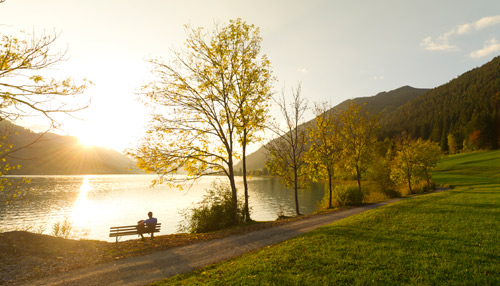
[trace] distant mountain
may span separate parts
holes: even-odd
[[[500,57],[496,57],[491,61],[479,67],[465,73],[447,83],[433,89],[421,89],[405,86],[392,91],[379,93],[375,96],[356,98],[352,100],[356,104],[363,105],[367,111],[373,114],[378,114],[381,127],[378,135],[379,139],[391,138],[404,131],[414,138],[429,139],[439,143],[445,152],[448,147],[448,138],[452,137],[457,144],[458,149],[465,148],[464,144],[479,148],[487,149],[498,148],[500,142]],[[254,170],[263,168],[267,159],[265,148],[263,147],[247,157],[247,169]],[[348,100],[334,107],[329,112],[339,112],[346,108]],[[306,127],[314,121],[305,122],[301,128]],[[236,165],[236,170],[240,170],[241,162]]]
[[[20,169],[13,170],[8,174],[37,175],[69,175],[92,174],[124,174],[143,173],[135,165],[134,161],[130,158],[114,150],[101,147],[85,147],[80,144],[77,138],[69,136],[62,136],[51,133],[47,133],[41,140],[31,146],[18,151],[12,154],[12,158],[8,158],[8,162],[12,165],[21,165]],[[7,141],[14,145],[14,149],[29,144],[41,135],[16,125],[5,120],[0,122],[0,131],[4,132],[7,130],[11,135],[7,137]]]

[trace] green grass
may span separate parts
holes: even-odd
[[[433,173],[433,178],[437,183],[444,184],[450,184],[454,186],[482,186],[490,184],[496,185],[500,184],[500,150],[496,150],[494,151],[469,153],[450,156],[438,164]]]
[[[240,257],[157,283],[157,285],[341,285],[474,285],[500,285],[500,150],[451,156],[443,160],[437,167],[433,177],[437,184],[453,184],[456,189],[411,198],[345,219],[283,243],[244,255]]]

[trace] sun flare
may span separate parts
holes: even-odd
[[[93,188],[89,180],[90,176],[84,176],[82,184],[78,196],[74,204],[72,214],[72,221],[75,226],[84,226],[88,224],[89,220],[89,213],[93,213],[92,208],[96,206],[89,202],[87,195]]]
[[[96,146],[96,140],[89,136],[78,136],[79,144],[83,146],[84,147],[92,147]]]

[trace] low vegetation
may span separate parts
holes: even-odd
[[[184,219],[179,225],[179,231],[191,233],[204,233],[224,229],[233,225],[232,217],[233,205],[232,194],[230,186],[217,181],[216,180],[206,192],[202,200],[190,208],[183,210],[183,215]],[[238,209],[238,224],[245,222],[245,210],[241,200],[239,200]]]
[[[432,175],[437,184],[454,185],[454,189],[408,199],[345,219],[283,243],[190,273],[159,282],[153,285],[227,285],[254,284],[291,285],[304,284],[315,285],[358,284],[399,285],[403,284],[500,285],[500,266],[498,254],[500,250],[497,231],[500,227],[500,175],[497,170],[500,163],[500,150],[451,156],[440,162]]]

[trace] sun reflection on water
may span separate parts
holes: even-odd
[[[92,208],[94,207],[92,203],[89,202],[88,197],[89,192],[93,190],[93,188],[90,182],[90,176],[85,176],[82,183],[81,187],[80,187],[78,196],[73,206],[72,216],[72,220],[73,226],[82,227],[88,225],[91,216],[93,212]]]

